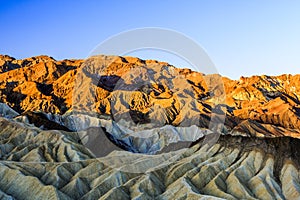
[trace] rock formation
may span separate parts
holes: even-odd
[[[263,76],[242,77],[238,80],[231,80],[216,74],[207,75],[187,69],[180,69],[164,62],[128,57],[102,55],[91,57],[85,60],[65,60],[59,61],[47,56],[39,56],[21,60],[17,60],[9,56],[0,56],[0,199],[7,199],[247,199],[300,199],[300,181],[299,177],[300,163],[300,75]]]
[[[299,151],[300,143],[298,139],[288,137],[264,139],[260,138],[235,136],[221,136],[218,142],[211,147],[202,144],[203,140],[197,141],[192,147],[157,155],[150,155],[136,154],[124,151],[115,151],[105,157],[95,159],[81,144],[76,144],[76,134],[62,131],[45,131],[32,127],[25,127],[11,121],[1,119],[1,127],[5,127],[0,133],[1,140],[0,185],[0,199],[128,199],[259,199],[300,199],[299,161],[300,157]],[[22,143],[23,139],[27,143]]]
[[[262,76],[255,76],[246,78],[242,77],[238,80],[231,80],[227,78],[222,78],[218,75],[206,75],[186,69],[179,69],[164,62],[127,57],[105,56],[92,57],[86,60],[69,60],[57,61],[50,57],[44,56],[34,57],[22,60],[16,60],[8,56],[0,56],[0,70],[0,101],[7,104],[19,113],[23,113],[36,111],[55,114],[63,114],[67,111],[78,109],[83,112],[94,113],[111,116],[116,122],[122,119],[129,119],[134,125],[141,124],[146,124],[159,127],[168,124],[176,126],[185,126],[196,125],[207,128],[211,118],[211,114],[215,104],[225,105],[217,111],[227,115],[225,126],[228,131],[238,131],[245,132],[249,135],[263,136],[268,135],[288,135],[299,138],[300,116],[300,75]]]

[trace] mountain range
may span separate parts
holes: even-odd
[[[144,60],[132,57],[99,55],[84,59],[69,59],[58,61],[48,56],[38,56],[19,60],[6,55],[0,55],[0,198],[6,199],[173,199],[300,199],[299,161],[300,157],[300,74],[296,75],[285,74],[278,76],[262,76],[242,77],[238,80],[232,80],[217,74],[205,74],[184,68],[178,68],[167,63],[154,60]]]

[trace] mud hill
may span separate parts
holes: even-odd
[[[299,150],[300,140],[291,137],[265,139],[252,137],[230,136],[221,136],[218,142],[211,147],[202,144],[203,140],[201,139],[188,149],[183,149],[157,155],[134,154],[126,151],[114,151],[105,157],[97,158],[81,144],[77,143],[79,136],[75,133],[60,131],[47,131],[25,124],[11,120],[0,118],[0,145],[1,149],[0,160],[0,199],[7,199],[153,199],[296,199],[300,199],[299,161],[300,157]]]

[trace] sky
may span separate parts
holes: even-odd
[[[157,0],[147,1],[87,1],[79,0],[75,1],[67,0],[53,1],[27,0],[20,1],[14,0],[0,0],[0,54],[6,54],[19,59],[40,55],[49,55],[58,60],[69,58],[87,58],[95,47],[107,39],[122,32],[138,28],[149,27],[155,27],[173,30],[185,35],[194,41],[204,49],[221,75],[236,79],[241,76],[262,75],[296,74],[300,74],[300,1],[294,0],[253,0],[249,1],[217,0],[195,0],[185,1],[167,0],[161,1]],[[129,54],[146,59],[157,59],[168,62],[178,67],[189,67],[187,62],[181,58],[158,50],[142,50]]]

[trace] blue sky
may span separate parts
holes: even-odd
[[[5,1],[0,0],[0,54],[7,54],[17,58],[24,58],[44,54],[52,56],[57,59],[72,58],[86,58],[92,50],[100,43],[111,36],[127,30],[145,27],[160,27],[174,30],[184,34],[194,40],[205,49],[207,53],[215,64],[219,73],[237,80],[240,76],[248,76],[258,74],[278,75],[283,73],[300,74],[300,1],[253,0],[249,1],[201,0],[181,1],[159,0],[147,1],[85,1],[81,0],[73,1],[51,1],[27,0],[19,1],[9,0]],[[180,59],[159,51],[141,52],[134,54],[146,59],[150,58],[163,60],[180,67],[185,67],[186,63]]]

